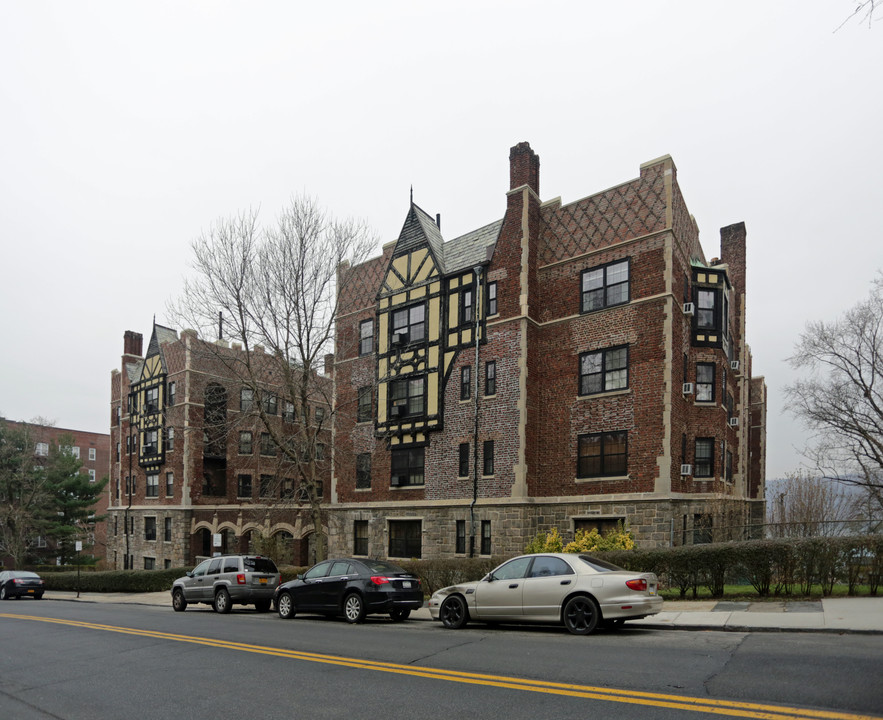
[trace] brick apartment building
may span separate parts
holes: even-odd
[[[280,563],[306,564],[310,561],[313,532],[292,464],[287,462],[256,413],[258,405],[282,433],[292,436],[298,423],[292,404],[286,401],[280,388],[270,381],[259,387],[245,386],[230,369],[245,352],[236,343],[208,342],[189,329],[181,332],[154,324],[146,354],[142,355],[142,334],[126,331],[120,370],[111,372],[111,440],[113,455],[111,464],[108,517],[108,564],[114,568],[150,569],[191,565],[201,558],[217,553],[254,551],[255,536],[277,539],[275,558]],[[270,379],[273,359],[255,347],[250,357],[252,363],[263,363]],[[320,406],[311,409],[310,422],[321,422],[325,410]],[[328,494],[327,481],[321,491]]]
[[[580,528],[607,529],[625,521],[642,546],[690,543],[717,521],[713,508],[726,503],[728,523],[760,522],[764,513],[766,388],[762,377],[754,377],[746,333],[746,230],[742,222],[720,230],[720,257],[707,259],[677,182],[677,169],[668,155],[641,165],[639,177],[569,204],[540,198],[539,158],[525,142],[510,151],[510,182],[503,217],[458,238],[444,241],[439,222],[412,202],[399,238],[384,246],[381,256],[339,272],[354,274],[341,301],[334,372],[335,417],[329,553],[423,558],[518,553],[537,532],[558,527],[567,538]]]
[[[97,482],[108,476],[110,461],[110,436],[104,434],[37,424],[13,422],[8,421],[7,426],[22,428],[26,426],[34,443],[34,465],[42,465],[49,454],[51,444],[68,447],[69,452],[81,461],[81,473],[88,474],[91,482]],[[92,554],[100,558],[105,556],[106,534],[106,521],[98,521],[89,527],[82,539],[84,553]],[[53,555],[54,549],[48,545],[44,538],[33,538],[33,554],[42,556],[46,562],[54,562]],[[108,493],[103,492],[94,506],[94,516],[99,518],[105,515],[107,508]]]

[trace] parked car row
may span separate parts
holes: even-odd
[[[503,563],[479,581],[463,583],[435,591],[429,601],[430,615],[448,629],[460,629],[471,621],[487,623],[528,623],[563,624],[569,632],[579,635],[591,634],[598,627],[616,629],[628,620],[643,618],[661,612],[663,601],[658,594],[658,580],[653,573],[634,573],[586,554],[542,553],[519,556]],[[211,604],[218,613],[229,613],[233,605],[254,605],[259,612],[267,612],[272,604],[282,619],[291,619],[300,613],[341,616],[349,623],[361,623],[367,615],[387,614],[393,621],[402,622],[425,603],[420,577],[386,561],[361,558],[336,558],[318,563],[292,581],[280,584],[280,574],[273,561],[265,557],[236,555],[207,559],[172,585],[172,608],[181,612],[191,603]]]

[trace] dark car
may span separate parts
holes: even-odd
[[[26,571],[3,571],[0,575],[0,600],[24,597],[33,597],[38,600],[42,598],[45,588],[44,582],[37,573]]]
[[[388,614],[392,620],[399,622],[406,620],[412,611],[423,606],[424,599],[420,578],[402,568],[383,560],[340,558],[320,562],[294,580],[280,585],[275,594],[274,601],[280,617],[291,620],[297,613],[316,613],[331,616],[343,615],[348,623],[362,622],[367,614]]]
[[[229,613],[234,605],[254,604],[258,612],[266,612],[270,610],[275,588],[279,585],[280,575],[275,563],[269,558],[247,555],[229,555],[210,558],[203,561],[196,568],[174,582],[171,591],[173,608],[177,611],[184,611],[188,604],[202,603],[211,604],[217,613]]]

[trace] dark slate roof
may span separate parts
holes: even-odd
[[[162,345],[178,340],[178,335],[176,330],[160,325],[154,324],[149,346],[145,357],[150,357],[157,354],[160,355],[163,371],[167,373],[166,363],[162,349]]]
[[[459,272],[485,263],[490,260],[490,256],[499,235],[503,220],[501,219],[445,243],[443,248],[446,273]]]
[[[130,384],[136,383],[140,381],[144,363],[143,359],[135,362],[126,363],[125,368]]]
[[[444,240],[434,219],[417,205],[412,203],[396,245],[394,255],[398,256],[424,245],[428,245],[439,266],[441,272],[444,272],[444,256],[442,251]]]

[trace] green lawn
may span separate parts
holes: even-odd
[[[809,595],[803,595],[799,593],[799,587],[793,587],[791,596],[782,594],[777,596],[771,593],[768,597],[760,597],[751,585],[725,585],[723,597],[718,599],[733,601],[772,601],[821,599],[823,595],[821,585],[813,586],[812,591]],[[659,591],[660,596],[667,600],[706,600],[713,599],[707,587],[701,586],[697,588],[697,597],[693,597],[692,590],[688,590],[686,595],[682,598],[678,589],[664,588]],[[835,585],[829,597],[848,597],[848,585]],[[870,597],[870,589],[868,585],[860,585],[855,588],[854,597]]]

